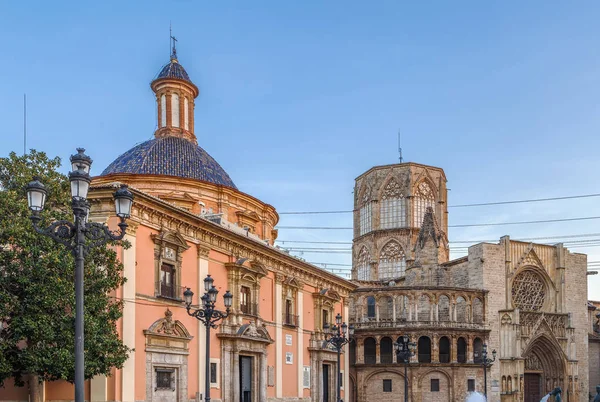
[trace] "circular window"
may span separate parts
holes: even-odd
[[[522,310],[529,311],[537,311],[541,309],[545,301],[546,287],[544,282],[540,275],[532,271],[527,270],[520,273],[514,279],[512,286],[512,297],[514,306]]]

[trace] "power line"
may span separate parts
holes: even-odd
[[[556,239],[575,238],[593,236],[600,236],[600,233],[589,233],[585,234],[559,235],[553,235],[540,237],[518,238],[510,239],[516,241],[526,241],[539,240]],[[332,241],[314,241],[292,240],[282,240],[278,239],[275,241],[284,244],[289,243],[296,244],[298,243],[303,244],[321,244],[344,245],[349,245],[353,244],[352,242]],[[472,243],[495,242],[499,240],[498,238],[494,239],[465,240],[450,241],[450,244],[467,243],[469,244]]]
[[[600,193],[595,193],[593,194],[575,195],[571,196],[551,197],[535,199],[528,199],[504,201],[465,204],[449,205],[448,208],[453,208],[476,207],[485,206],[502,205],[524,203],[542,202],[562,200],[599,197]],[[336,210],[332,211],[300,211],[282,212],[278,212],[279,215],[295,215],[318,214],[334,214],[351,213],[355,210]]]
[[[450,228],[478,227],[493,226],[520,225],[523,224],[532,224],[551,223],[572,221],[593,220],[600,219],[600,216],[595,216],[591,217],[567,218],[557,219],[541,220],[527,221],[505,222],[486,223],[468,224],[447,225]],[[320,226],[278,226],[277,229],[296,229],[319,230],[352,230],[354,227],[342,227]]]

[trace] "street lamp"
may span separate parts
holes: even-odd
[[[330,327],[328,323],[324,323],[325,337],[325,343],[331,345],[336,349],[337,355],[337,402],[344,402],[341,398],[341,378],[340,357],[343,346],[349,343],[351,339],[346,337],[346,335],[352,336],[354,331],[354,327],[351,323],[349,327],[344,321],[342,324],[342,317],[340,313],[338,313],[335,318],[335,325]]]
[[[75,402],[84,402],[84,396],[84,258],[93,248],[102,246],[111,241],[120,240],[125,236],[127,225],[126,220],[130,215],[133,196],[124,184],[114,194],[116,213],[120,220],[118,224],[121,232],[113,233],[105,224],[87,222],[90,206],[87,200],[87,196],[91,180],[89,173],[92,161],[83,148],[77,148],[78,153],[70,157],[73,170],[69,174],[72,200],[71,205],[74,215],[74,223],[66,220],[55,221],[45,228],[38,227],[41,220],[40,213],[43,211],[47,195],[45,187],[36,176],[26,187],[28,205],[32,213],[30,218],[36,231],[51,238],[55,241],[64,245],[72,252],[75,258],[75,296],[76,300],[75,319]]]
[[[397,361],[400,362],[400,361],[404,362],[404,401],[408,402],[408,366],[410,362],[410,358],[415,355],[416,351],[416,343],[412,342],[409,342],[410,338],[406,335],[401,336],[402,340],[403,341],[394,343],[396,350]]]
[[[492,350],[492,359],[488,358],[487,344],[483,344],[482,349],[481,358],[482,356],[481,363],[484,368],[484,394],[487,401],[487,368],[491,366],[496,359],[496,349]],[[474,356],[475,358],[479,358],[479,352],[475,351]]]
[[[223,312],[215,309],[215,304],[217,299],[218,291],[214,285],[214,280],[209,274],[204,280],[205,293],[201,298],[201,308],[194,310],[190,309],[194,294],[188,287],[183,293],[187,312],[190,316],[194,317],[202,322],[206,328],[206,348],[205,371],[205,401],[210,402],[210,328],[217,328],[216,323],[229,315],[232,304],[233,295],[227,290],[223,297],[226,310]]]

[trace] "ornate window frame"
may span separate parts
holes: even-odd
[[[283,303],[282,310],[283,315],[282,320],[283,325],[295,327],[299,325],[297,298],[298,291],[300,291],[303,287],[302,283],[298,281],[295,277],[289,276],[282,281],[282,299]],[[291,311],[287,311],[288,300],[291,304]]]
[[[251,261],[246,258],[239,258],[236,262],[224,264],[228,272],[228,277],[229,287],[233,297],[232,309],[234,313],[251,316],[259,316],[258,304],[260,292],[260,279],[267,276],[268,272],[263,265],[255,261]],[[242,312],[240,300],[241,288],[243,286],[250,288],[250,308],[249,312]]]
[[[181,287],[181,274],[183,254],[190,247],[182,235],[176,232],[168,231],[163,229],[157,234],[150,234],[154,243],[155,277],[155,297],[171,299],[182,301],[182,295],[180,291]],[[173,266],[175,272],[172,281],[173,291],[170,296],[161,290],[161,271],[163,263]]]
[[[556,287],[544,269],[531,265],[527,265],[514,272],[510,281],[510,292],[511,298],[510,298],[513,308],[518,308],[522,311],[545,312],[551,312],[553,308],[551,308],[555,301]],[[515,294],[514,292],[515,280],[519,279],[521,275],[526,275],[529,273],[536,275],[539,279],[539,285],[543,286],[540,289],[539,286],[532,288],[523,289],[524,292],[531,296],[531,290],[543,291],[543,299],[537,309],[525,309],[521,306],[517,305],[515,301]]]
[[[405,276],[406,264],[406,255],[403,248],[400,243],[395,240],[390,240],[384,244],[379,254],[378,275],[378,280],[389,280],[399,278]]]
[[[383,187],[379,203],[380,209],[380,222],[379,220],[380,229],[390,229],[407,227],[407,205],[406,198],[399,183],[392,177]]]
[[[334,316],[335,304],[341,301],[340,295],[335,291],[329,288],[325,288],[317,292],[313,293],[313,297],[315,313],[314,315],[315,319],[315,332],[323,332],[323,311],[327,311],[328,316],[327,319],[327,323],[331,325],[335,318]]]
[[[357,269],[357,280],[362,281],[371,281],[371,258],[370,253],[366,246],[362,246],[360,249],[356,259],[357,265],[356,263]]]

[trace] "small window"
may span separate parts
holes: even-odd
[[[240,291],[240,310],[245,314],[250,314],[251,312],[251,301],[250,288],[246,286],[241,286]]]
[[[161,266],[160,279],[160,296],[171,298],[175,298],[175,267],[170,264],[163,263]]]
[[[329,324],[329,311],[324,309],[323,311],[322,309],[322,323],[324,329],[325,325],[325,324]]]
[[[392,392],[392,380],[390,379],[383,379],[383,392]]]
[[[172,387],[172,378],[173,370],[157,369],[156,372],[156,388],[159,389],[171,389]]]
[[[474,392],[475,390],[475,379],[468,379],[468,392]]]
[[[218,383],[217,378],[217,363],[210,362],[210,380],[211,384],[216,384]]]
[[[430,387],[431,392],[439,392],[439,379],[431,379],[431,389]]]

